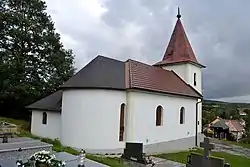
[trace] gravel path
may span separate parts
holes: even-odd
[[[219,144],[215,143],[215,149],[213,151],[221,152],[225,152],[230,154],[242,156],[250,158],[250,149],[242,147],[242,146],[233,145],[225,144]]]

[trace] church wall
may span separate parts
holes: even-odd
[[[170,70],[172,70],[186,82],[192,86],[195,89],[202,94],[202,70],[201,68],[191,64],[185,63],[187,64],[175,64],[171,65],[163,66],[163,69]],[[196,73],[196,86],[194,86],[194,73]]]
[[[203,86],[202,69],[199,67],[195,66],[191,64],[187,64],[188,66],[188,78],[187,76],[188,80],[189,78],[188,83],[195,89],[202,94],[203,94],[202,90]],[[202,130],[202,103],[199,103],[198,106],[198,119],[199,123],[198,128],[198,132],[201,132]],[[194,73],[196,73],[196,86],[194,86]]]
[[[188,78],[187,83],[188,83],[195,89],[202,94],[202,70],[201,68],[191,64],[186,64],[188,68],[186,69],[188,69],[187,78]],[[194,86],[194,73],[196,73],[196,86]]]
[[[187,67],[188,69],[188,64],[176,64],[172,65],[169,65],[161,67],[163,68],[163,69],[171,71],[172,70],[178,75],[185,81],[188,81],[188,72]]]
[[[202,94],[203,93],[202,90],[203,87],[202,68],[196,66],[192,64],[187,63],[185,64],[178,64],[170,65],[163,67],[164,69],[168,70],[172,70],[180,76],[183,80],[189,84],[195,89]],[[198,119],[199,123],[198,128],[198,132],[201,132],[202,130],[202,103],[199,103],[198,106]],[[194,85],[194,73],[196,73],[196,85]]]
[[[61,114],[58,112],[46,112],[47,114],[47,124],[42,124],[43,114],[44,111],[39,111],[36,110],[32,111],[32,116],[31,129],[31,133],[37,136],[54,139],[58,138],[59,139],[60,139],[61,133]]]
[[[63,92],[62,105],[62,133],[61,140],[62,144],[73,147],[85,149],[89,152],[88,150],[95,152],[94,150],[102,150],[111,149],[124,148],[124,142],[119,142],[120,108],[122,103],[126,103],[126,92],[121,91],[107,90],[67,90]]]
[[[197,99],[186,98],[175,96],[170,96],[159,94],[151,94],[143,92],[129,92],[130,104],[128,112],[134,112],[134,121],[133,140],[146,144],[150,144],[169,141],[174,140],[195,136],[195,123],[196,103]],[[163,107],[162,122],[162,126],[156,126],[156,109],[159,104]],[[180,124],[180,108],[185,106],[185,118],[184,124]]]

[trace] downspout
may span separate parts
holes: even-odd
[[[195,133],[195,146],[198,147],[198,104],[203,102],[203,99],[200,99],[200,101],[196,102],[196,123],[195,130],[196,128]]]

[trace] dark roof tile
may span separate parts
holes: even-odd
[[[55,92],[48,96],[40,100],[39,100],[32,104],[26,107],[26,108],[36,110],[36,109],[39,110],[57,111],[61,111],[61,105],[62,95],[62,91],[60,90],[56,92]]]
[[[116,89],[125,89],[125,63],[121,61],[109,58],[102,56],[99,55],[89,63],[77,73],[62,85],[61,88],[65,89],[66,88],[97,88]]]

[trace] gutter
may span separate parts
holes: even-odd
[[[203,102],[203,99],[200,99],[201,101],[196,102],[196,119],[195,132],[195,146],[198,147],[198,104]]]

